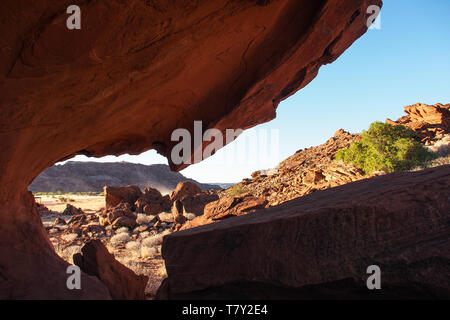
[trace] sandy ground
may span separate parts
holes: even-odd
[[[68,203],[76,207],[81,209],[86,212],[94,212],[104,207],[105,207],[105,200],[104,196],[73,195],[69,194],[64,194],[62,195],[49,195],[35,196],[36,202],[40,203],[44,205],[49,209],[53,211],[59,212],[63,212],[66,207],[66,203]],[[58,198],[60,197],[64,197],[75,200],[74,202],[61,202]]]

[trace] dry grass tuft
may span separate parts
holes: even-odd
[[[129,242],[130,238],[129,234],[125,232],[121,233],[119,233],[110,238],[109,244],[113,247],[118,247],[116,246],[122,245],[128,242]]]

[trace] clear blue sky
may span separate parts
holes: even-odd
[[[221,155],[227,153],[242,138],[221,150],[216,155],[182,171],[183,174],[202,182],[237,182],[246,177],[256,170],[272,167],[299,149],[324,143],[339,127],[351,132],[360,132],[365,129],[374,121],[383,121],[387,118],[396,119],[404,115],[403,110],[404,106],[420,102],[431,104],[440,103],[450,103],[450,23],[450,0],[385,0],[381,15],[381,30],[370,30],[352,45],[337,61],[321,68],[319,74],[308,86],[280,104],[277,111],[277,118],[269,123],[258,126],[249,130],[279,130],[279,153],[276,158],[251,164],[218,161]],[[158,155],[153,150],[137,156],[106,157],[101,159],[89,159],[83,156],[79,156],[72,160],[91,161],[127,161],[146,164],[157,163],[167,163],[166,159]]]

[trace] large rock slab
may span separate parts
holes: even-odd
[[[450,165],[417,172],[392,174],[359,181],[322,191],[247,215],[175,233],[164,238],[162,252],[169,277],[159,290],[159,298],[231,298],[235,297],[256,298],[291,298],[324,297],[328,298],[409,297],[450,298]],[[377,293],[366,289],[367,269],[371,265],[377,265],[381,268],[382,290]]]

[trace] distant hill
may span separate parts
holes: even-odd
[[[112,186],[135,185],[139,187],[143,190],[147,187],[152,187],[157,189],[164,194],[172,192],[178,183],[184,181],[191,181],[199,185],[203,190],[212,189],[222,189],[217,185],[200,183],[192,179],[187,178],[180,173],[171,171],[167,165],[162,164],[146,165],[123,162],[106,163],[94,162],[80,162],[70,161],[62,165],[56,165],[47,169],[36,178],[29,187],[29,190],[33,192],[55,192],[60,191],[65,192],[99,192],[103,190],[103,186],[107,185]]]
[[[213,183],[211,184],[216,185],[223,189],[226,189],[237,184],[237,182],[235,183]]]

